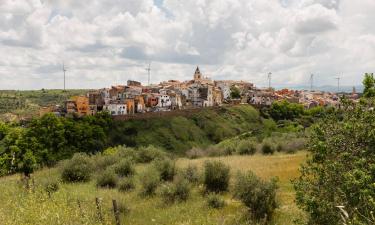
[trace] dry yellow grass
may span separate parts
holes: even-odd
[[[231,156],[211,158],[203,158],[191,160],[187,159],[180,159],[177,164],[181,167],[185,167],[190,164],[201,168],[206,160],[218,160],[230,166],[232,175],[234,175],[238,171],[246,171],[250,170],[263,179],[269,179],[272,177],[279,177],[279,187],[278,196],[279,208],[277,209],[273,224],[292,224],[293,220],[298,219],[304,219],[305,217],[304,213],[298,209],[295,203],[295,194],[291,180],[299,176],[299,171],[298,169],[302,163],[306,160],[307,152],[302,151],[295,154],[278,154],[266,156],[264,155],[258,154],[251,156]]]
[[[95,197],[103,198],[103,216],[106,224],[113,224],[114,222],[111,206],[111,200],[116,199],[130,207],[130,212],[121,216],[121,220],[125,224],[139,225],[156,224],[161,225],[168,224],[179,225],[183,224],[190,225],[217,225],[218,221],[225,220],[225,224],[229,224],[244,213],[244,208],[240,202],[233,200],[230,193],[223,195],[228,205],[218,210],[208,208],[204,198],[197,188],[193,189],[191,198],[187,202],[174,204],[170,206],[164,206],[160,197],[144,198],[139,196],[139,190],[127,193],[122,193],[112,189],[97,189],[94,181],[80,184],[61,184],[61,189],[50,197],[39,187],[34,194],[24,190],[19,183],[19,175],[0,178],[0,224],[10,225],[27,224],[100,224],[97,219],[94,201]],[[294,219],[303,218],[304,214],[297,208],[294,202],[294,192],[290,180],[298,176],[299,165],[306,159],[306,152],[299,152],[293,155],[279,154],[271,156],[258,155],[250,156],[233,156],[213,158],[203,158],[194,160],[180,159],[177,162],[178,167],[184,167],[191,163],[201,168],[206,160],[219,160],[229,165],[234,175],[237,170],[244,171],[251,170],[264,179],[276,176],[280,178],[278,196],[279,206],[271,224],[285,225],[292,224]],[[40,178],[60,176],[57,169],[39,171],[35,174],[36,184]],[[138,165],[137,172],[142,171],[146,165]],[[81,200],[82,210],[78,209],[77,200]]]

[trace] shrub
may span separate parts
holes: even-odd
[[[275,150],[273,146],[269,143],[265,142],[265,144],[264,142],[261,148],[262,153],[265,154],[273,154]]]
[[[174,176],[175,176],[176,172],[175,162],[169,159],[164,159],[162,160],[153,161],[155,162],[153,164],[157,171],[159,172],[161,180],[165,181],[169,181],[173,180]]]
[[[130,178],[124,178],[123,180],[122,178],[118,184],[118,188],[120,190],[118,191],[125,192],[135,189],[135,187],[134,180]]]
[[[259,178],[253,173],[249,171],[245,174],[241,173],[238,174],[234,187],[234,197],[238,199],[243,202],[243,204],[249,208],[252,217],[256,220],[260,220],[264,219],[266,220],[270,220],[277,206],[276,201],[277,180],[273,179],[270,181],[263,181]]]
[[[219,209],[224,207],[225,206],[225,202],[219,195],[212,193],[207,196],[207,204],[210,208]]]
[[[197,167],[189,164],[186,168],[181,171],[181,173],[182,177],[191,183],[198,183],[200,178],[199,174],[198,169]]]
[[[98,154],[94,156],[93,155],[92,160],[93,162],[96,170],[99,171],[105,170],[106,168],[115,164],[119,161],[119,158],[115,155],[108,155]]]
[[[255,143],[251,142],[253,141],[243,140],[238,145],[237,150],[236,150],[238,154],[243,155],[251,155],[255,154],[257,149]]]
[[[277,143],[276,150],[278,152],[280,152],[284,150],[284,148],[283,144],[279,143],[278,145]]]
[[[152,167],[150,167],[144,171],[140,176],[141,190],[141,194],[144,196],[149,196],[154,195],[157,188],[160,182],[160,174]]]
[[[226,191],[228,190],[230,174],[230,168],[223,163],[218,161],[206,161],[204,167],[204,184],[207,192],[221,192]]]
[[[117,202],[117,208],[119,213],[122,214],[126,214],[130,212],[130,209],[125,202],[125,201],[120,200],[118,201]]]
[[[172,183],[170,183],[163,185],[160,192],[164,202],[168,204],[172,203],[176,201],[186,201],[190,195],[190,187],[188,181],[184,179],[177,179]]]
[[[97,179],[96,183],[98,187],[111,188],[115,188],[117,184],[118,180],[118,178],[115,173],[112,169],[107,169],[97,177]]]
[[[185,153],[188,158],[193,159],[200,158],[205,156],[205,154],[204,150],[203,150],[200,148],[195,147],[193,148],[192,148]]]
[[[60,187],[59,181],[56,179],[46,179],[41,182],[44,190],[50,195],[51,194],[58,191]]]
[[[166,157],[166,153],[160,149],[151,145],[147,147],[142,147],[137,150],[137,154],[136,158],[137,162],[142,163],[148,163],[154,160],[158,159],[162,159]]]
[[[114,165],[114,167],[115,173],[121,177],[125,177],[134,175],[135,173],[135,171],[133,163],[130,159],[123,159],[118,163]]]
[[[61,177],[64,182],[84,182],[90,180],[93,166],[88,156],[83,154],[74,154],[73,158],[65,162],[63,165]]]
[[[321,225],[328,224],[332,225],[345,224],[375,224],[374,214],[375,210],[374,198],[375,194],[374,184],[375,176],[375,156],[374,151],[375,131],[375,114],[373,109],[374,103],[373,99],[367,103],[364,98],[359,104],[350,104],[343,102],[343,106],[338,112],[331,112],[312,128],[308,143],[309,156],[307,161],[300,168],[301,173],[299,178],[294,181],[294,185],[296,192],[296,202],[299,207],[309,214],[308,223],[311,224]],[[345,210],[348,216],[345,222],[341,221],[343,216],[340,211]]]

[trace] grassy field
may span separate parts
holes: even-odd
[[[111,207],[112,199],[116,199],[124,210],[121,214],[122,224],[143,225],[151,224],[166,225],[180,224],[191,225],[237,224],[238,219],[244,214],[245,208],[228,194],[223,194],[227,204],[223,209],[209,209],[201,193],[200,187],[196,187],[192,190],[192,194],[187,202],[165,205],[159,196],[144,198],[139,195],[139,184],[134,191],[126,193],[119,192],[115,189],[97,189],[94,181],[81,184],[62,184],[59,190],[50,196],[39,186],[43,179],[53,178],[59,176],[59,171],[55,169],[45,170],[35,173],[35,190],[25,190],[20,181],[19,175],[0,178],[0,218],[1,224],[9,225],[30,224],[101,224],[97,216],[95,197],[101,198],[104,224],[114,224],[114,218]],[[306,158],[306,152],[299,152],[291,155],[283,154],[277,154],[270,156],[257,155],[251,156],[233,156],[213,158],[204,158],[192,160],[186,159],[179,159],[176,164],[181,168],[191,164],[201,167],[205,160],[219,160],[230,166],[233,175],[238,171],[252,170],[259,176],[266,179],[275,176],[279,177],[279,185],[278,198],[279,206],[271,224],[292,224],[294,219],[300,219],[304,217],[303,213],[297,208],[294,202],[294,193],[290,180],[298,176],[298,167]],[[142,170],[148,165],[137,165],[137,173]]]

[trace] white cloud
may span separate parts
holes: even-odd
[[[156,82],[166,79],[189,79],[197,64],[201,65],[203,72],[215,78],[248,80],[260,85],[266,84],[266,74],[272,70],[275,85],[297,85],[306,83],[310,73],[320,74],[315,81],[324,84],[334,84],[334,78],[338,74],[343,74],[342,84],[360,84],[363,72],[373,72],[375,67],[375,13],[375,2],[371,0],[352,1],[346,0],[195,0],[184,1],[166,0],[156,5],[153,0],[104,1],[100,0],[85,1],[67,0],[0,0],[0,89],[62,88],[61,65],[63,61],[68,65],[68,85],[72,88],[97,88],[115,83],[123,83],[128,79],[147,80],[145,68],[148,62],[152,60],[152,80]]]

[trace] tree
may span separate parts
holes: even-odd
[[[231,92],[230,95],[232,99],[237,99],[241,98],[241,94],[239,89],[235,86],[232,86],[230,89]]]
[[[375,79],[373,73],[365,73],[365,76],[363,81],[364,89],[363,95],[366,99],[367,98],[375,97]]]
[[[310,215],[309,220],[309,224],[315,224],[319,225],[328,224],[343,224],[338,207],[343,207],[349,216],[345,224],[374,224],[375,200],[375,131],[375,113],[366,106],[351,104],[344,108],[340,115],[332,114],[328,116],[320,123],[314,126],[312,132],[309,143],[309,158],[306,164],[301,167],[301,176],[294,182],[297,204]]]
[[[275,120],[292,120],[298,118],[302,115],[304,114],[304,110],[303,105],[295,103],[291,103],[285,100],[281,100],[283,101],[277,101],[273,102],[270,109],[269,110],[269,115]]]

